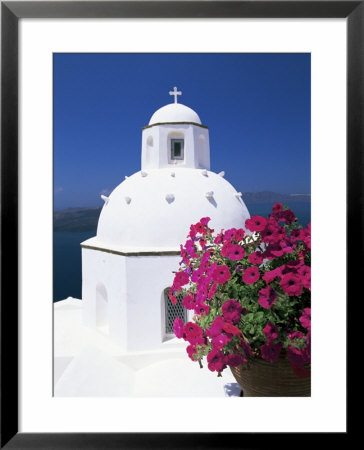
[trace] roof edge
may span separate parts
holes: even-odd
[[[208,127],[204,125],[194,122],[157,122],[159,123],[152,124],[142,127],[142,130],[153,127],[153,126],[166,125],[176,125],[180,124],[187,125],[193,125],[198,126],[202,128],[208,129]]]

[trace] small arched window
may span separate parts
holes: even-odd
[[[187,321],[187,310],[183,307],[182,302],[183,298],[183,294],[177,293],[176,298],[177,296],[177,301],[176,305],[173,305],[168,295],[171,288],[166,288],[164,291],[164,307],[165,319],[164,324],[165,322],[164,332],[167,337],[174,337],[173,324],[174,320],[178,317],[182,319],[185,324]]]

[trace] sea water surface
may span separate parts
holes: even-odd
[[[81,276],[81,250],[80,243],[96,235],[96,230],[89,231],[69,232],[58,231],[53,233],[53,285],[54,301],[63,300],[70,296],[81,299]],[[310,221],[310,203],[298,203],[291,203],[290,207],[297,216],[299,224],[306,226]],[[250,204],[246,203],[251,215],[261,215],[266,217],[271,211],[272,205],[271,203]]]

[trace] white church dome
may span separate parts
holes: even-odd
[[[200,124],[201,126],[201,121],[197,113],[192,109],[180,103],[171,103],[157,110],[152,116],[149,122],[149,125],[153,125],[163,123],[169,123],[184,122]]]
[[[99,246],[118,250],[158,250],[179,249],[180,244],[184,244],[191,224],[198,222],[200,218],[207,216],[211,218],[210,226],[217,232],[223,228],[244,227],[245,221],[249,217],[249,213],[244,203],[232,185],[221,176],[211,171],[194,169],[182,169],[167,168],[137,172],[128,178],[115,188],[104,205],[99,218],[96,241]]]

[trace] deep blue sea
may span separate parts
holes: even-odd
[[[54,240],[53,243],[53,271],[54,277],[53,281],[54,301],[58,301],[70,297],[81,298],[81,250],[80,243],[95,235],[97,231],[67,232],[58,231],[53,233]],[[300,224],[306,227],[310,220],[310,203],[292,203],[288,206],[293,210],[297,217]],[[245,203],[251,215],[258,215],[267,216],[271,211],[272,203],[251,204]]]

